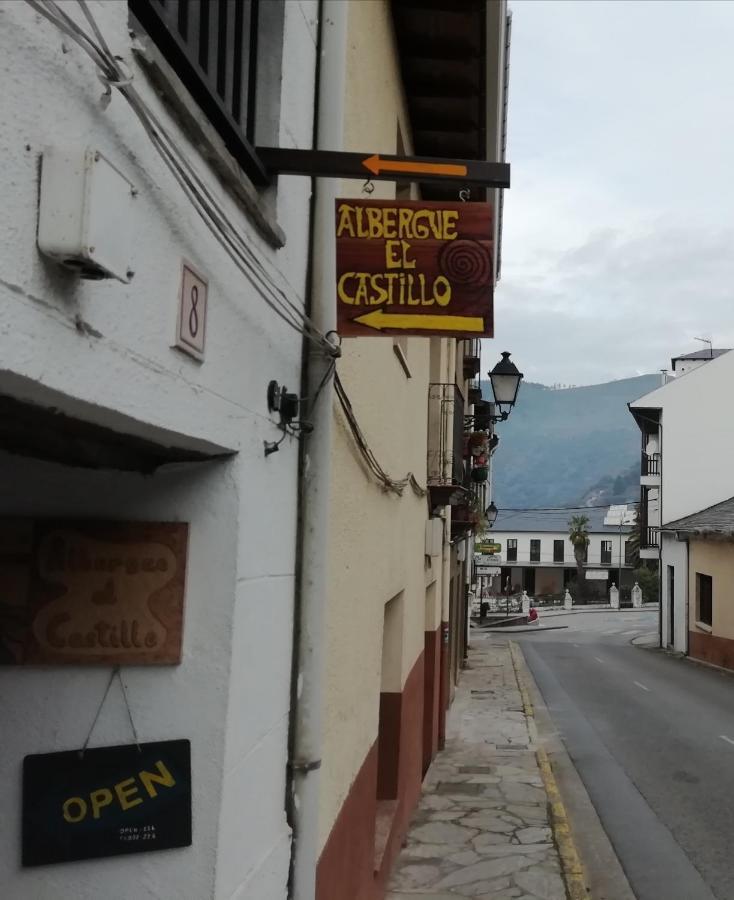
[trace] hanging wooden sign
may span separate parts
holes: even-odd
[[[192,845],[190,743],[187,739],[120,746],[33,755],[24,758],[23,781],[22,863],[26,867],[69,861],[166,849]]]
[[[452,203],[338,199],[336,203],[337,328],[341,336],[371,336],[406,334],[425,336],[488,337],[493,336],[493,248],[492,207],[486,203]]]
[[[92,520],[0,520],[0,664],[175,664],[181,660],[188,525],[183,523],[103,522]]]

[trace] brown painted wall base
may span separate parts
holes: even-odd
[[[722,667],[734,670],[734,640],[696,631],[689,631],[689,656]]]
[[[425,774],[438,749],[439,713],[439,681],[441,646],[441,628],[434,631],[425,631],[424,636],[424,699],[423,722],[423,774]]]
[[[384,714],[392,719],[392,714],[399,706],[399,717],[394,730],[400,750],[395,767],[397,778],[396,801],[390,811],[389,834],[384,836],[384,848],[376,870],[375,865],[375,826],[377,814],[378,774],[378,740],[370,749],[333,826],[318,863],[316,877],[316,900],[382,900],[385,895],[387,882],[421,791],[423,756],[423,741],[424,655],[421,654],[406,680],[402,694],[391,695],[384,708]]]
[[[377,768],[378,750],[376,741],[368,753],[343,804],[319,859],[316,875],[316,897],[320,900],[345,900],[350,897],[356,900],[376,900],[373,869],[375,834]]]

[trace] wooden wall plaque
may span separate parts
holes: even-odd
[[[81,520],[18,519],[0,521],[0,663],[18,665],[80,663],[116,665],[175,664],[181,662],[188,528],[186,523],[120,522]]]
[[[336,205],[337,328],[341,336],[372,336],[406,334],[422,336],[489,337],[493,336],[493,292],[494,280],[492,207],[489,203],[338,199]]]

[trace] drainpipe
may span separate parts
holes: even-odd
[[[663,582],[662,559],[663,525],[664,521],[663,514],[663,428],[662,421],[659,421],[658,428],[659,433],[660,461],[659,467],[660,471],[659,504],[660,529],[659,533],[658,564],[658,584],[659,618],[659,647],[663,649],[663,614],[662,591]],[[662,419],[662,415],[658,417]]]
[[[321,383],[331,361],[304,341],[301,397],[314,397],[321,388],[317,403],[305,411],[314,431],[301,440],[299,452],[299,502],[290,723],[289,728],[289,775],[286,808],[292,832],[292,844],[289,889],[290,900],[314,900],[319,847],[319,792],[322,743],[323,679],[325,653],[324,612],[328,581],[328,530],[333,382]],[[325,150],[341,150],[343,143],[343,118],[346,75],[346,44],[348,5],[340,0],[320,0],[317,51],[313,147]],[[312,184],[307,308],[312,321],[325,334],[337,328],[334,294],[335,260],[334,206],[339,180],[314,179]]]

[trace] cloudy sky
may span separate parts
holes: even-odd
[[[512,188],[506,194],[502,276],[495,298],[496,341],[484,343],[484,360],[490,364],[501,348],[509,350],[529,381],[589,384],[655,371],[668,365],[671,356],[705,347],[694,336],[713,337],[715,346],[734,346],[734,0],[633,0],[509,0],[513,14],[510,85],[508,160],[512,165]]]

